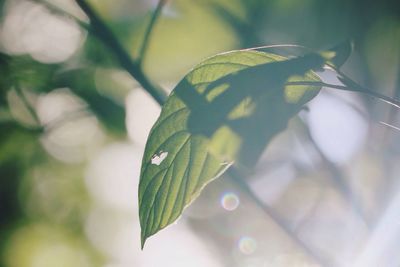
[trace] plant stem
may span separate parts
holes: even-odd
[[[85,0],[76,0],[76,2],[86,14],[89,18],[91,23],[90,32],[93,34],[107,46],[114,54],[121,65],[156,101],[162,106],[167,97],[166,93],[160,88],[151,82],[143,72],[141,66],[136,62],[132,61],[130,56],[123,47],[117,39],[112,32],[91,7]]]
[[[349,86],[335,85],[322,82],[304,81],[297,81],[295,82],[287,82],[286,85],[290,86],[303,85],[325,87],[336,89],[353,92],[357,92],[365,94],[378,99],[384,102],[396,107],[400,109],[400,100],[390,97],[381,94],[366,88],[362,87],[354,82],[354,86]]]
[[[64,125],[68,122],[73,121],[77,119],[81,119],[86,117],[90,117],[91,115],[86,107],[85,107],[70,112],[60,118],[56,118],[52,120],[43,126],[43,127],[46,131],[46,133],[48,133],[55,130],[55,129],[59,128]]]
[[[156,8],[152,16],[148,26],[145,33],[143,41],[140,47],[137,62],[141,65],[145,56],[152,32],[153,32],[154,26],[162,10],[162,9],[166,3],[166,0],[160,0],[158,3]]]
[[[35,123],[36,124],[40,127],[41,124],[38,116],[31,104],[26,97],[24,93],[20,87],[18,83],[15,83],[15,91],[18,96],[21,100],[31,116]]]

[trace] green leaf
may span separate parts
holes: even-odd
[[[197,65],[177,86],[168,98],[157,121],[150,132],[143,157],[139,190],[139,213],[142,233],[141,237],[143,246],[147,238],[175,221],[181,214],[184,208],[197,197],[204,186],[220,175],[232,164],[242,168],[250,168],[254,166],[258,158],[270,140],[285,128],[289,119],[293,116],[310,100],[319,92],[320,87],[300,86],[285,86],[286,81],[320,81],[311,70],[321,69],[326,60],[319,54],[312,54],[292,59],[287,59],[279,55],[249,50],[243,50],[217,55]]]
[[[52,79],[55,73],[60,69],[60,65],[56,64],[45,64],[36,61],[27,55],[15,56],[11,56],[0,52],[0,73],[2,74],[0,77],[0,92],[5,92],[17,83],[19,87],[34,91],[43,92],[47,92],[54,88],[51,87]]]

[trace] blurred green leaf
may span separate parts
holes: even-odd
[[[318,77],[311,71],[322,67],[325,61],[321,55],[312,54],[290,60],[274,54],[248,50],[243,50],[217,55],[196,66],[176,87],[164,106],[161,114],[151,131],[147,142],[142,164],[139,192],[139,212],[142,231],[142,247],[147,238],[173,222],[179,217],[185,207],[198,196],[203,187],[221,174],[234,162],[236,166],[249,168],[253,166],[269,141],[286,127],[288,120],[319,92],[320,88],[307,86],[285,86],[286,81],[319,81]]]
[[[15,161],[29,161],[29,160],[33,153],[38,153],[39,147],[38,137],[41,132],[41,129],[30,129],[24,127],[13,121],[0,122],[0,165],[10,160]],[[25,153],[21,153],[22,150]]]
[[[1,72],[0,79],[0,106],[5,105],[7,101],[6,100],[6,93],[9,87],[10,82],[9,81],[9,70],[8,66],[9,62],[9,57],[6,55],[2,53],[0,53],[0,74]]]
[[[47,92],[52,89],[51,82],[54,75],[59,69],[61,65],[55,64],[45,64],[35,61],[29,56],[24,55],[22,56],[11,56],[1,53],[0,54],[0,70],[1,74],[0,79],[0,92],[3,94],[16,84],[22,88],[40,92]]]
[[[3,16],[3,12],[5,3],[5,0],[0,0],[0,16]]]
[[[38,137],[39,131],[25,128],[15,122],[11,121],[9,122],[1,122],[0,125],[0,248],[5,238],[5,236],[9,230],[13,227],[15,223],[24,217],[20,204],[19,193],[19,188],[22,177],[30,165],[33,164],[33,158],[38,161],[41,157],[43,152],[40,148]]]
[[[16,161],[10,160],[5,162],[1,162],[0,171],[0,228],[8,226],[15,220],[21,216],[21,211],[20,204],[18,198],[18,187],[20,179],[20,174],[21,170]]]
[[[0,251],[4,252],[4,249],[7,245],[7,240],[9,236],[10,232],[23,217],[23,213],[18,196],[19,196],[19,186],[21,175],[21,169],[18,163],[12,160],[8,160],[10,161],[0,163]],[[0,255],[0,267],[7,266],[2,263],[2,258]]]

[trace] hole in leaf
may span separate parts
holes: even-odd
[[[159,153],[153,155],[151,159],[151,164],[154,164],[158,166],[161,164],[168,155],[168,152],[165,152],[161,150]]]

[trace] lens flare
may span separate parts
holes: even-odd
[[[224,193],[222,197],[220,202],[222,207],[226,210],[229,211],[231,211],[236,210],[240,203],[239,197],[236,194],[231,192],[226,192],[228,193]]]
[[[257,244],[256,240],[250,237],[246,236],[245,236],[241,238],[240,239],[238,243],[239,250],[244,254],[247,255],[253,254],[256,250],[257,248]]]

